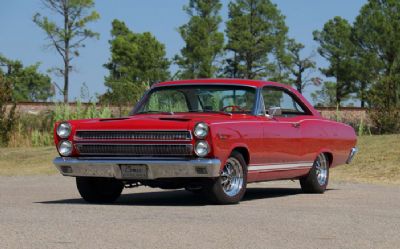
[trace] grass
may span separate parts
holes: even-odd
[[[400,184],[400,135],[383,135],[379,136],[365,136],[359,137],[357,146],[360,150],[353,161],[350,165],[342,165],[335,168],[331,171],[331,180],[336,181],[343,181],[388,184]],[[0,175],[6,176],[25,175],[49,175],[58,173],[52,163],[53,158],[57,156],[56,148],[52,147],[42,147],[30,148],[26,147],[18,148],[0,148]]]
[[[12,148],[0,148],[0,175],[3,176],[30,175],[49,175],[54,174],[58,172],[52,163],[52,161],[58,154],[54,146],[50,147],[38,147],[34,148],[30,147]]]
[[[363,136],[358,138],[357,146],[359,150],[352,163],[348,165],[341,165],[331,171],[331,180],[371,183],[390,184],[400,184],[400,135],[381,135],[377,136]]]

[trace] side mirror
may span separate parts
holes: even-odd
[[[270,118],[273,118],[275,116],[281,116],[282,114],[282,109],[279,107],[270,107],[268,110],[268,114],[266,116]]]

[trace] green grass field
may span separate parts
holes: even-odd
[[[394,184],[400,184],[400,135],[383,135],[381,136],[364,136],[359,138],[358,145],[359,151],[354,160],[350,165],[345,165],[339,166],[331,171],[331,181],[338,181],[364,182],[371,183]],[[54,147],[41,147],[39,148],[0,148],[0,175],[4,176],[27,175],[48,175],[58,173],[52,163],[53,158],[58,155]]]

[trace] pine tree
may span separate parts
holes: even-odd
[[[180,55],[176,55],[174,60],[179,67],[178,77],[183,79],[198,78],[207,78],[214,77],[218,69],[216,65],[216,60],[223,50],[224,38],[223,33],[218,31],[219,25],[222,19],[219,14],[219,12],[222,6],[219,0],[190,0],[188,5],[183,8],[190,17],[190,21],[179,28],[179,32],[185,43],[185,47],[180,50]]]
[[[229,77],[254,79],[258,79],[267,77],[272,78],[277,78],[277,74],[280,74],[285,54],[285,43],[287,39],[287,28],[285,24],[285,18],[278,9],[276,5],[269,0],[237,0],[229,4],[229,19],[226,24],[226,34],[228,38],[228,42],[226,48],[229,57],[226,62],[225,74]]]

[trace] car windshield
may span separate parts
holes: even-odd
[[[135,113],[161,113],[170,114],[182,112],[206,112],[237,113],[252,114],[255,104],[256,89],[251,87],[232,85],[215,86],[205,85],[195,85],[189,86],[175,86],[159,87],[151,90]]]

